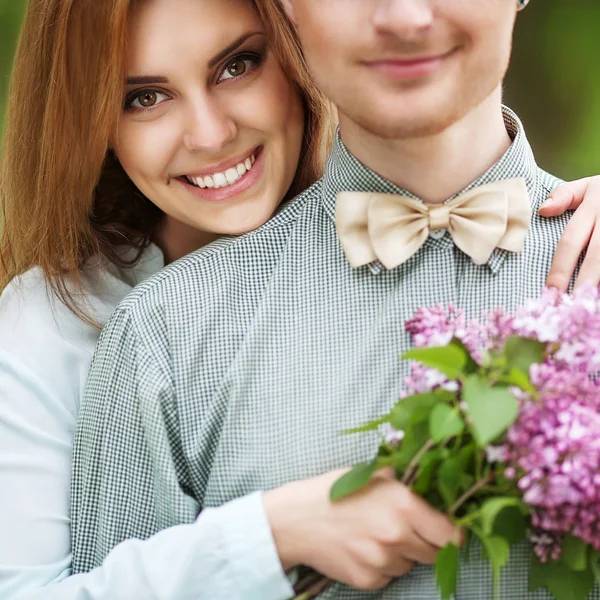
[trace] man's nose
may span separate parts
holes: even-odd
[[[434,15],[433,0],[380,0],[377,4],[371,20],[377,30],[390,33],[406,39],[417,37],[432,24]],[[443,0],[451,2],[454,0]]]
[[[195,101],[185,115],[185,119],[183,139],[185,147],[190,151],[197,151],[216,152],[220,151],[237,136],[237,125],[234,117],[230,113],[226,105],[221,105],[213,98],[204,98]]]

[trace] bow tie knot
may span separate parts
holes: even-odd
[[[430,206],[428,210],[429,228],[432,231],[446,229],[450,229],[450,208],[446,205],[440,205]]]
[[[357,267],[379,260],[386,268],[391,269],[403,263],[416,253],[425,242],[431,231],[445,229],[449,231],[454,243],[477,264],[485,264],[496,247],[513,252],[520,252],[523,247],[531,216],[530,200],[524,180],[519,178],[500,181],[477,187],[444,204],[428,205],[408,197],[396,194],[361,192],[338,192],[336,203],[336,225],[341,244],[351,265]]]

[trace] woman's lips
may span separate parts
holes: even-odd
[[[262,175],[264,158],[264,148],[260,147],[256,153],[256,158],[252,168],[248,171],[237,181],[233,184],[217,188],[202,188],[192,184],[188,180],[185,176],[176,178],[184,187],[198,198],[209,201],[225,201],[246,191],[255,185]]]

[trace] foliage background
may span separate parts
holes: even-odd
[[[511,68],[506,83],[505,102],[516,110],[523,120],[540,165],[550,172],[567,179],[600,172],[600,0],[533,0],[531,4],[519,17],[515,37],[515,48]],[[0,0],[0,122],[2,122],[13,52],[27,0]]]

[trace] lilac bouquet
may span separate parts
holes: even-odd
[[[356,466],[333,485],[331,497],[335,501],[362,488],[378,468],[393,466],[398,478],[465,529],[468,539],[479,538],[494,574],[494,597],[499,597],[499,572],[509,559],[511,544],[528,539],[533,549],[529,583],[531,591],[545,586],[557,600],[585,600],[600,576],[600,381],[596,376],[600,369],[600,295],[597,289],[583,288],[570,296],[548,289],[511,315],[498,310],[482,321],[467,322],[463,314],[451,306],[421,309],[406,325],[415,347],[402,358],[413,360],[403,396],[385,417],[347,433],[382,430],[382,441],[375,459]],[[438,586],[444,599],[455,594],[459,572],[459,548],[451,544],[439,551],[435,567]]]

